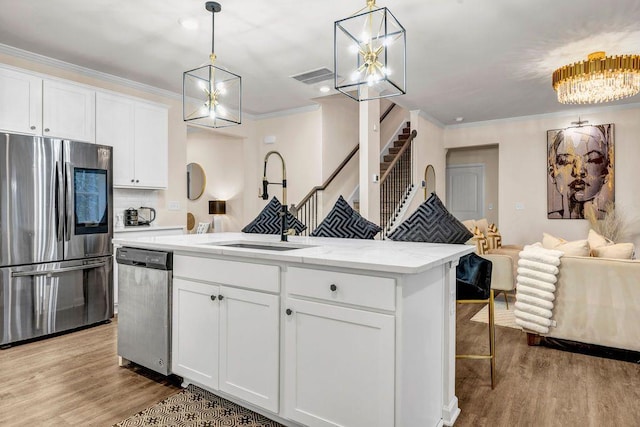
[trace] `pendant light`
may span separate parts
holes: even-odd
[[[200,67],[183,73],[183,120],[188,123],[206,127],[219,128],[241,124],[241,77],[215,65],[216,57],[214,50],[214,35],[215,13],[221,12],[221,5],[216,2],[206,2],[205,7],[212,15],[212,33],[210,63]]]
[[[406,93],[406,30],[386,7],[378,8],[374,0],[366,0],[366,6],[349,17],[334,23],[334,54],[335,88],[353,99],[360,101],[401,95]]]

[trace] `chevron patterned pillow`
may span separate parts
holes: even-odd
[[[390,240],[421,242],[440,243],[463,244],[474,235],[458,220],[449,212],[435,193],[432,193],[430,197],[422,204],[418,208],[413,214],[402,223],[391,233],[387,236]]]
[[[310,236],[319,237],[356,238],[363,239],[372,239],[382,229],[377,225],[369,221],[364,218],[350,206],[342,196],[341,195],[327,216],[311,234]]]
[[[247,233],[270,234],[280,234],[281,230],[281,220],[280,213],[282,209],[282,205],[275,196],[271,200],[254,220],[244,227],[241,231]],[[302,223],[290,213],[287,213],[287,222],[288,228],[293,228],[299,235],[307,226]]]

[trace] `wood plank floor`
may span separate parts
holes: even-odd
[[[462,411],[455,427],[472,426],[638,426],[640,417],[640,365],[559,351],[543,347],[528,347],[523,333],[510,328],[496,327],[497,359],[497,385],[493,391],[490,387],[488,361],[457,360],[456,391]],[[117,363],[116,346],[116,322],[65,335],[14,347],[0,351],[0,426],[110,426],[180,390],[176,381],[168,381],[138,368],[120,368]],[[458,306],[458,352],[487,351],[486,325],[468,321],[480,306]]]

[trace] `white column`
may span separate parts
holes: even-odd
[[[456,268],[458,264],[458,260],[444,264],[444,273],[446,286],[442,303],[445,308],[444,312],[443,355],[443,376],[442,380],[443,390],[443,412],[442,416],[444,425],[449,426],[453,426],[460,412],[458,405],[458,400],[455,394],[456,332]]]
[[[363,217],[376,224],[380,224],[380,195],[379,182],[374,182],[374,174],[379,180],[380,170],[380,135],[379,131],[380,123],[380,103],[379,99],[368,101],[363,101],[359,103],[359,163],[360,213]]]

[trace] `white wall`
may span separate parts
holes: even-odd
[[[187,163],[195,162],[201,165],[206,174],[206,185],[202,196],[196,200],[187,202],[188,211],[194,214],[196,222],[212,222],[213,216],[208,214],[208,201],[213,200],[226,200],[226,215],[220,217],[222,223],[223,231],[239,231],[244,225],[244,203],[245,177],[243,157],[243,138],[234,136],[225,135],[208,130],[200,129],[188,132],[187,141]]]
[[[578,117],[574,114],[560,115],[546,115],[465,125],[445,129],[444,148],[465,147],[498,144],[499,150],[500,204],[499,208],[500,228],[504,243],[525,244],[541,240],[544,231],[569,240],[585,239],[588,231],[587,220],[547,219],[547,178],[546,153],[547,147],[546,130],[568,127]],[[580,115],[581,119],[588,120],[590,124],[614,123],[615,153],[615,206],[629,217],[637,217],[640,210],[640,193],[637,189],[640,173],[639,163],[640,159],[640,106],[636,104],[631,106],[616,106],[593,109],[590,113]],[[516,203],[521,203],[525,209],[515,210]],[[635,244],[640,248],[640,238],[635,235]]]

